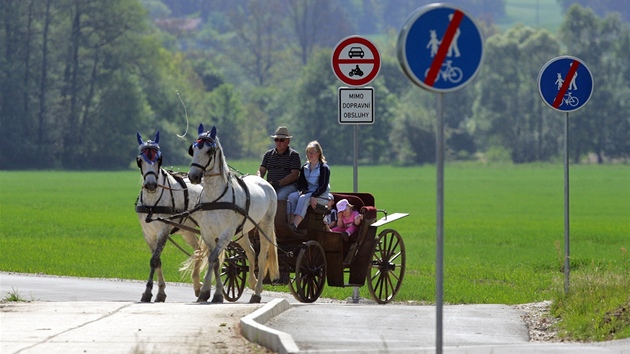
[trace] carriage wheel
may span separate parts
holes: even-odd
[[[403,280],[406,260],[404,243],[401,236],[396,230],[386,229],[379,234],[376,241],[371,264],[369,265],[368,274],[369,278],[367,283],[369,291],[373,298],[380,304],[385,304],[393,300],[399,290]]]
[[[246,283],[248,270],[245,252],[239,244],[235,242],[231,242],[225,250],[225,258],[222,265],[221,278],[223,285],[223,294],[226,299],[231,302],[235,302],[242,296]]]
[[[323,291],[326,279],[326,262],[324,250],[318,242],[314,241],[309,241],[305,243],[305,247],[301,249],[296,262],[295,278],[291,281],[290,285],[291,291],[296,299],[302,302],[311,303],[317,300]]]

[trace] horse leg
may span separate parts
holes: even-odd
[[[212,268],[210,267],[214,267],[214,262],[211,261],[211,255],[209,255],[208,258],[208,269],[204,278],[204,281],[197,299],[197,302],[207,302],[210,297],[211,290],[211,286],[210,285],[212,281]]]
[[[157,269],[158,281],[158,293],[155,298],[154,302],[165,302],[166,296],[167,298],[165,291],[166,283],[163,274],[161,264],[159,265]]]
[[[263,280],[267,272],[271,281],[273,281],[279,277],[279,273],[274,225],[268,219],[264,219],[259,225],[265,233],[267,237],[262,236],[260,250],[258,257],[258,265],[259,269],[258,274],[258,280],[256,284],[255,292],[250,299],[250,303],[261,303],[261,295],[263,288]],[[267,263],[271,261],[271,265]]]
[[[269,242],[264,235],[261,235],[260,240],[260,248],[258,256],[258,272],[256,284],[255,289],[254,288],[255,293],[251,297],[249,303],[260,303],[262,299],[261,294],[263,286],[263,280],[265,276],[265,270],[267,258],[267,250],[269,247]]]
[[[202,262],[201,256],[196,254],[192,256],[196,257],[195,258],[194,267],[192,274],[192,280],[194,292],[197,297],[199,296],[201,287],[200,278],[200,270]]]
[[[158,293],[154,301],[157,302],[165,302],[166,296],[165,289],[166,285],[161,266],[162,266],[161,259],[161,254],[165,246],[167,239],[168,233],[165,232],[160,238],[159,236],[156,250],[151,260],[151,266],[156,268],[158,277]]]
[[[239,239],[238,242],[242,249],[245,251],[249,267],[248,278],[248,284],[251,289],[255,289],[256,284],[257,280],[255,276],[255,253],[249,239],[248,235],[245,235]]]
[[[151,302],[153,285],[153,280],[156,270],[158,271],[158,284],[160,287],[160,291],[163,295],[162,302],[166,299],[166,295],[164,291],[165,283],[162,275],[161,266],[161,253],[164,247],[166,239],[163,237],[162,239],[158,239],[157,245],[153,251],[152,256],[150,262],[150,272],[148,280],[146,286],[145,291],[142,295],[141,302]],[[157,297],[155,301],[159,301]]]
[[[220,273],[221,264],[217,260],[214,267],[216,287],[215,288],[215,293],[212,300],[212,303],[223,303],[224,299],[223,294],[223,288]]]
[[[215,291],[215,295],[212,302],[222,302],[223,299],[220,272],[219,256],[221,251],[220,252],[219,244],[208,254],[208,269],[204,278],[204,282],[197,300],[197,302],[207,302],[210,297],[213,272],[214,271],[215,276],[217,285]],[[221,296],[217,296],[218,293]]]
[[[154,268],[151,264],[151,267],[149,277],[146,286],[145,291],[142,295],[141,300],[141,302],[151,302],[152,297],[153,279],[156,268]]]
[[[211,252],[211,258],[214,260],[213,267],[215,275],[215,294],[212,301],[214,303],[222,303],[224,299],[223,292],[223,287],[222,280],[220,275],[221,271],[221,263],[226,248],[229,243],[234,235],[235,231],[234,229],[225,229],[220,235],[218,239],[216,248]],[[211,267],[207,270],[210,271]]]

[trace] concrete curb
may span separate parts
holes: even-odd
[[[271,350],[282,354],[289,353],[298,353],[299,349],[291,336],[287,333],[270,328],[264,325],[272,318],[291,308],[291,304],[285,299],[274,299],[264,306],[251,314],[240,319],[241,329],[241,334],[248,340],[259,344]]]

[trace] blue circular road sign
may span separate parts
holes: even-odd
[[[544,65],[538,75],[538,84],[539,92],[544,102],[550,107],[555,110],[563,112],[571,112],[577,110],[587,103],[591,96],[593,91],[593,78],[591,72],[587,67],[580,59],[569,56],[560,56],[551,60]]]
[[[398,59],[403,70],[414,83],[427,90],[439,92],[446,92],[460,89],[472,80],[478,72],[483,59],[483,38],[479,29],[471,17],[461,10],[446,4],[432,4],[419,8],[408,17],[399,33],[397,45]]]

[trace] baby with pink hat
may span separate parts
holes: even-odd
[[[337,226],[333,227],[330,231],[337,232],[344,232],[348,234],[348,236],[352,235],[358,228],[361,223],[362,219],[362,215],[358,211],[354,210],[354,206],[349,203],[347,199],[342,199],[337,202],[336,207],[338,213],[338,217]]]

